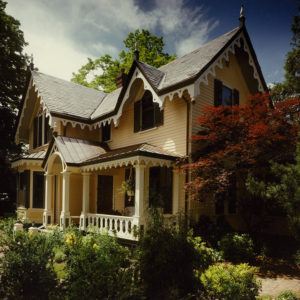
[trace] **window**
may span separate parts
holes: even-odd
[[[45,117],[45,115],[43,114],[41,114],[34,119],[33,128],[34,132],[33,139],[33,148],[35,148],[43,145],[49,142],[51,138],[51,130],[49,124],[49,117]]]
[[[154,207],[163,208],[163,213],[167,214],[168,213],[172,213],[172,184],[173,174],[171,168],[163,167],[151,167],[149,171],[149,206]]]
[[[111,140],[111,125],[109,124],[105,124],[107,125],[102,125],[101,129],[102,128],[101,132],[102,134],[102,142],[106,142]]]
[[[24,206],[25,208],[29,208],[30,187],[30,172],[29,170],[25,170],[25,171],[20,173],[20,176],[19,181],[20,179],[19,187],[20,191],[19,192],[19,204]]]
[[[138,101],[134,103],[134,132],[137,132],[149,129],[155,127],[163,125],[163,110],[161,110],[158,103],[153,103],[153,98],[151,92],[147,90],[144,94],[141,100]]]
[[[235,89],[232,89],[224,85],[223,84],[221,80],[215,79],[214,82],[214,105],[217,106],[223,105],[224,106],[228,106],[239,105],[239,91]]]
[[[44,173],[42,172],[33,172],[33,204],[32,202],[33,208],[44,208]]]

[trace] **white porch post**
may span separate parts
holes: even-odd
[[[60,227],[63,228],[69,226],[70,222],[69,200],[69,192],[70,174],[72,173],[65,171],[63,173],[62,171],[63,177],[62,196],[62,209],[60,217]]]
[[[51,207],[52,195],[53,183],[52,185],[53,179],[53,174],[46,173],[45,176],[46,180],[45,181],[45,206],[43,214],[43,225],[46,226],[52,223],[52,214]]]
[[[136,219],[136,225],[142,225],[144,222],[143,218],[144,216],[144,198],[145,192],[144,194],[145,180],[145,165],[143,165],[137,164],[139,165],[135,165],[135,213],[134,215]]]
[[[85,230],[86,228],[86,222],[87,214],[89,211],[89,201],[90,183],[90,173],[82,173],[83,179],[83,183],[82,202],[82,211],[80,217],[80,229]]]

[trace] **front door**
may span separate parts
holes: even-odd
[[[113,176],[109,176],[99,175],[98,178],[97,200],[97,213],[107,214],[111,214],[113,210]]]

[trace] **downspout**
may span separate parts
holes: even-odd
[[[191,101],[187,100],[187,118],[186,137],[186,154],[188,158],[188,161],[189,165],[192,161],[191,153],[192,155],[191,146],[192,124],[192,105]],[[191,205],[190,201],[191,201],[190,193],[188,191],[185,195],[185,212],[188,217],[189,215],[189,219],[190,219],[191,211]],[[192,171],[188,170],[185,177],[185,182],[187,183],[191,181],[191,172]]]

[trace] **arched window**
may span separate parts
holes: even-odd
[[[155,127],[163,125],[163,110],[161,110],[158,103],[154,103],[152,95],[150,91],[146,90],[141,100],[138,101],[134,103],[134,132],[137,132],[149,129]]]

